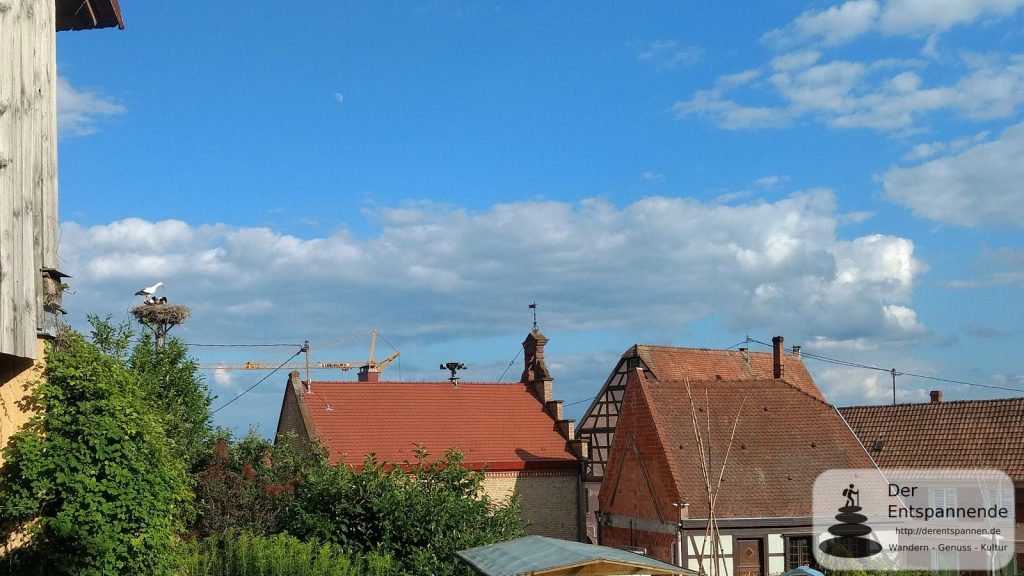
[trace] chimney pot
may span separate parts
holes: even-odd
[[[776,336],[772,338],[773,348],[773,378],[778,379],[782,378],[784,373],[783,354],[783,344],[784,340],[782,336]]]
[[[376,368],[372,368],[368,365],[360,367],[357,377],[357,382],[378,382],[380,377],[380,370]]]
[[[801,357],[801,353],[802,347],[799,345],[793,345],[792,348],[792,354],[798,359],[802,358]]]
[[[930,393],[931,403],[940,403],[942,400],[942,390],[931,390]]]

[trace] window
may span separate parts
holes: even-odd
[[[808,535],[806,536],[789,536],[786,540],[786,571],[804,565],[815,567],[816,563],[813,554],[813,537]]]
[[[932,505],[937,508],[955,508],[957,505],[957,494],[955,488],[952,487],[948,488],[930,488]],[[934,520],[937,522],[956,522],[955,518],[944,517],[944,518]]]
[[[992,506],[1009,507],[1013,501],[1013,490],[1012,486],[1003,486],[999,487],[986,489],[985,494],[986,501],[983,503],[987,506]]]
[[[934,572],[942,576],[956,576],[958,573],[958,557],[956,552],[950,551],[938,551],[936,550],[932,552],[932,566]]]

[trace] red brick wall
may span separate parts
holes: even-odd
[[[296,443],[295,448],[300,450],[308,448],[310,440],[305,427],[293,384],[290,380],[286,385],[286,387],[277,432],[279,437],[290,433],[294,434]]]
[[[676,538],[673,534],[648,532],[636,529],[622,528],[615,526],[601,526],[601,545],[618,548],[627,546],[645,548],[648,556],[667,562],[672,562],[673,551]]]
[[[628,376],[627,386],[621,406],[616,432],[610,452],[610,460],[602,483],[599,504],[602,514],[612,514],[616,519],[616,526],[604,525],[600,528],[601,544],[615,547],[632,546],[646,548],[651,556],[667,561],[671,559],[675,537],[674,533],[648,532],[634,527],[632,531],[623,525],[631,517],[666,523],[667,529],[678,520],[678,509],[672,505],[680,500],[656,424],[657,416],[652,410],[646,394],[646,385],[634,371]]]

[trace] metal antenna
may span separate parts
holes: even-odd
[[[538,332],[539,330],[537,319],[537,305],[535,301],[528,306],[533,312],[533,323],[532,332]]]

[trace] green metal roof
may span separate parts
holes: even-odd
[[[628,575],[633,574],[668,575],[682,574],[694,575],[698,573],[638,554],[618,549],[539,536],[528,536],[510,541],[464,550],[457,553],[461,558],[485,576],[524,576],[548,574],[553,575],[572,570],[575,574],[580,568],[591,567],[584,572],[590,574]]]

